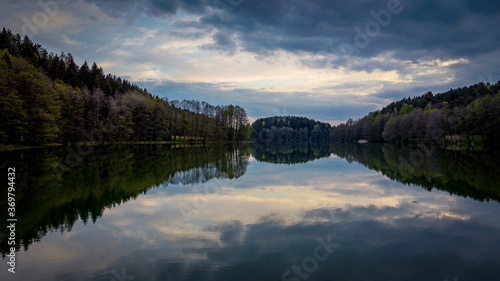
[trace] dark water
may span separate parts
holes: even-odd
[[[8,230],[2,226],[0,245],[3,256],[0,280],[309,280],[500,280],[500,171],[498,154],[487,152],[442,151],[426,147],[404,148],[389,146],[359,145],[325,147],[178,147],[133,145],[95,148],[91,151],[74,148],[74,153],[58,148],[1,153],[2,189],[0,200],[2,225],[7,224],[7,167],[16,167],[16,274],[8,272]]]

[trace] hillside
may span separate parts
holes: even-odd
[[[2,114],[0,126],[0,145],[26,145],[91,141],[95,143],[102,143],[106,141],[168,141],[180,138],[201,141],[237,141],[246,140],[250,134],[248,120],[244,109],[235,105],[217,106],[195,100],[173,101],[153,95],[126,80],[110,74],[105,75],[102,69],[95,62],[90,66],[86,61],[79,67],[75,62],[71,53],[59,55],[47,52],[41,45],[33,43],[26,35],[22,40],[20,35],[3,28],[0,34],[0,110]]]
[[[361,139],[368,140],[372,142],[385,142],[405,144],[414,143],[432,143],[438,145],[444,145],[452,143],[463,145],[469,148],[474,144],[480,143],[489,146],[495,145],[500,139],[500,81],[493,85],[481,83],[467,87],[455,89],[434,95],[430,92],[421,96],[405,99],[392,103],[381,110],[373,112],[358,120],[349,119],[346,123],[334,127],[331,136],[332,140],[338,142],[354,142]]]

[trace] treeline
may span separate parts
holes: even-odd
[[[284,116],[280,117],[276,116],[274,117],[270,117],[257,119],[251,126],[251,140],[260,143],[278,145],[302,143],[329,143],[330,133],[331,128],[330,124],[309,119],[304,117],[288,116]]]
[[[153,95],[126,80],[107,74],[94,62],[90,67],[86,61],[81,67],[76,64],[71,53],[58,55],[48,52],[38,44],[33,43],[26,35],[22,40],[21,36],[3,28],[0,37],[0,107],[1,113],[0,144],[23,144],[23,145],[88,141],[100,142],[109,141],[168,141],[180,138],[201,141],[240,141],[248,139],[250,132],[250,127],[245,110],[238,106],[215,106],[195,100],[173,101]]]
[[[433,143],[437,145],[445,145],[451,142],[461,142],[469,148],[474,141],[487,145],[493,145],[500,140],[500,81],[493,85],[481,83],[472,86],[450,90],[444,93],[434,95],[430,92],[421,96],[410,98],[406,98],[400,101],[392,103],[381,110],[373,112],[358,120],[349,119],[346,123],[334,127],[331,136],[332,140],[338,142],[354,142],[360,140],[367,140],[373,142],[386,142],[403,144],[416,143]]]

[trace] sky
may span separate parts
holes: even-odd
[[[77,1],[63,0],[9,0],[3,1],[0,13],[0,24],[16,33],[25,34],[48,50],[56,53],[71,52],[78,64],[95,61],[107,73],[115,74],[145,88],[151,93],[170,100],[195,99],[216,105],[233,104],[243,107],[252,121],[259,117],[282,115],[298,115],[336,124],[351,118],[356,119],[405,97],[421,95],[430,91],[436,93],[481,82],[497,82],[500,78],[500,1],[486,0],[383,0],[379,1],[357,0],[303,0],[81,0]]]

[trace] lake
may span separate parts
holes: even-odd
[[[499,154],[490,152],[444,151],[430,147],[404,147],[366,144],[323,147],[202,146],[122,145],[99,147],[46,148],[0,153],[4,183],[1,196],[1,220],[7,222],[7,169],[15,166],[16,229],[15,275],[9,272],[9,230],[3,227],[1,234],[2,265],[0,280],[341,280],[498,280],[500,276],[500,179]]]

